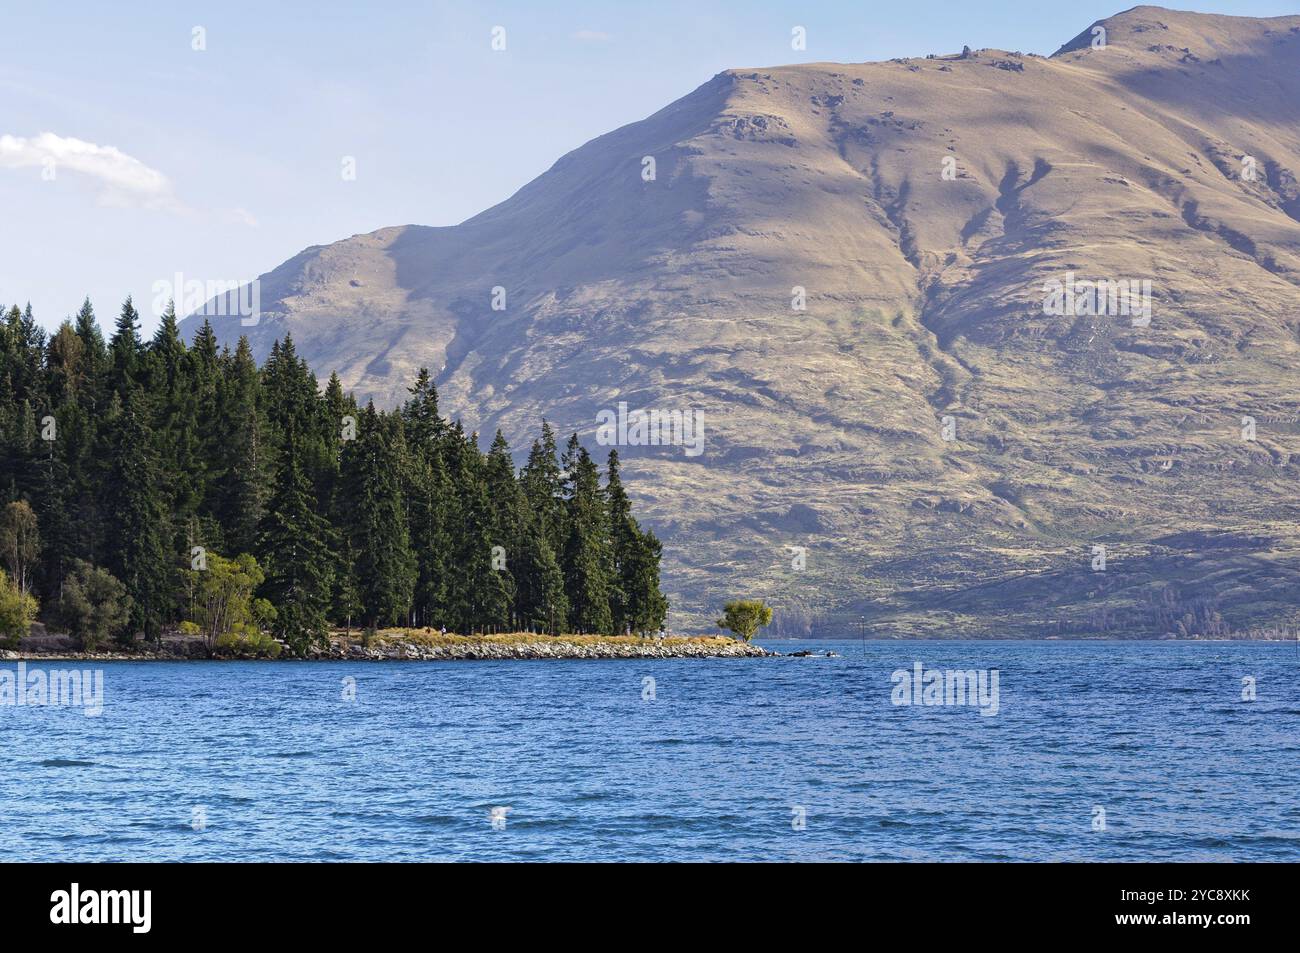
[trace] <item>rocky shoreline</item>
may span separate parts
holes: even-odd
[[[332,638],[328,647],[313,649],[305,658],[309,661],[403,661],[594,659],[752,658],[780,655],[732,638],[718,636],[645,639],[630,637],[493,637],[440,636],[429,639],[392,637],[364,646],[360,640]],[[254,658],[237,654],[213,656],[195,652],[192,645],[165,646],[161,650],[81,652],[67,651],[0,650],[0,661],[79,661],[102,662],[131,661],[228,661]],[[286,655],[277,660],[259,659],[265,661],[302,661]]]

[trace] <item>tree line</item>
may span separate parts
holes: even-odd
[[[500,430],[484,453],[475,434],[440,414],[435,383],[423,368],[396,411],[361,408],[333,373],[323,389],[286,334],[259,369],[245,337],[231,351],[205,322],[189,345],[182,340],[174,308],[168,308],[151,340],[141,339],[139,314],[128,298],[107,341],[88,302],[50,336],[15,305],[0,322],[0,539],[10,600],[34,599],[48,622],[79,620],[84,629],[111,630],[124,641],[160,639],[163,631],[203,617],[205,572],[221,571],[256,599],[255,623],[299,655],[324,642],[331,626],[369,629],[403,624],[462,632],[647,633],[662,628],[668,605],[659,588],[660,542],[634,518],[614,450],[603,473],[574,434],[561,452],[546,421],[519,471]]]

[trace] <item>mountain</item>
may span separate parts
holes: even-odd
[[[599,412],[627,407],[696,410],[705,427],[702,454],[671,446],[620,448],[640,509],[665,540],[665,582],[678,628],[706,627],[726,597],[763,594],[778,606],[779,631],[841,631],[859,621],[873,634],[1205,635],[1300,623],[1300,517],[1300,17],[1252,19],[1138,7],[1092,25],[1049,57],[995,50],[867,63],[728,70],[650,117],[584,144],[506,201],[453,228],[396,227],[309,249],[261,278],[263,318],[256,328],[216,321],[225,340],[248,332],[259,354],[288,331],[314,368],[384,405],[399,402],[420,365],[436,371],[444,408],[486,435],[500,426],[516,447],[542,416],[594,446]],[[1150,321],[1129,314],[1050,313],[1044,302],[1056,288],[1096,279],[1149,287]],[[492,310],[494,289],[505,289],[505,310]]]

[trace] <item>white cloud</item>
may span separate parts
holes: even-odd
[[[241,207],[221,210],[217,218],[224,224],[234,224],[254,228],[260,227],[260,223],[252,213]]]
[[[601,31],[584,29],[576,32],[571,35],[571,39],[581,42],[606,42],[612,39],[611,35]]]
[[[180,205],[174,197],[171,184],[165,175],[112,146],[103,146],[70,137],[44,132],[34,137],[28,138],[0,135],[0,168],[20,169],[35,168],[53,170],[55,178],[67,171],[84,175],[97,181],[100,187],[99,201],[105,205],[180,210]]]

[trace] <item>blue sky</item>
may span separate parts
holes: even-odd
[[[1117,1],[997,0],[993,2],[746,2],[362,3],[19,2],[0,0],[0,257],[0,303],[31,301],[42,324],[52,328],[90,293],[102,323],[110,326],[124,296],[133,293],[152,331],[151,286],[160,279],[247,280],[310,246],[396,224],[454,224],[509,196],[566,152],[600,134],[648,115],[725,69],[810,61],[862,61],[988,46],[1047,54],[1095,21],[1125,8]],[[1294,14],[1287,3],[1249,0],[1184,3],[1179,8],[1251,16]],[[807,52],[791,50],[790,33],[795,24],[807,28]],[[493,26],[505,27],[506,50],[491,50]],[[356,180],[343,180],[343,157],[355,157]],[[202,27],[205,49],[194,50],[194,27]]]

